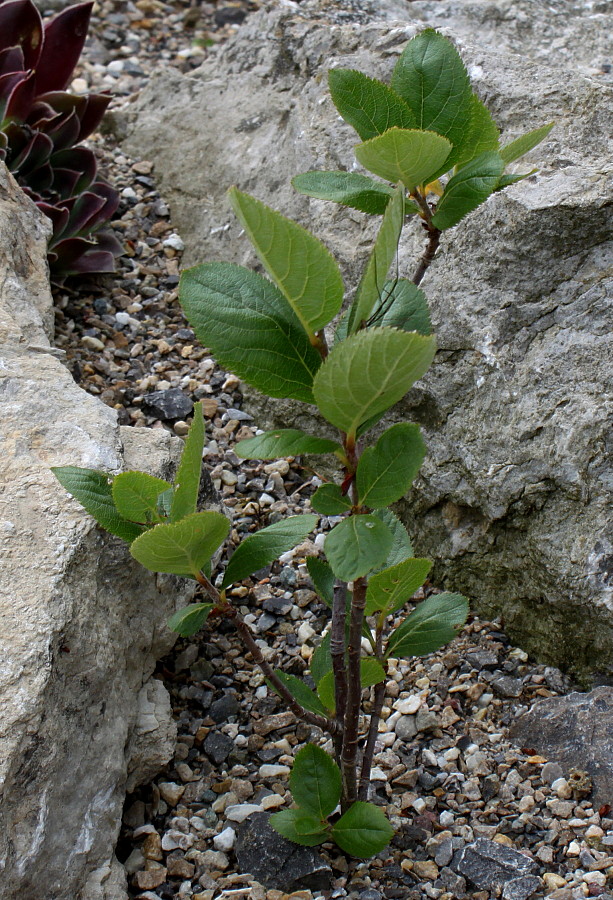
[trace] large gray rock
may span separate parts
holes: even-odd
[[[330,66],[355,67],[386,80],[406,41],[430,19],[440,25],[439,7],[449,10],[448,32],[460,45],[476,88],[493,112],[506,140],[553,119],[554,132],[522,165],[539,165],[540,173],[498,195],[443,238],[442,252],[422,284],[430,299],[440,349],[433,368],[390,419],[409,418],[422,424],[430,453],[404,510],[419,552],[435,558],[437,581],[465,591],[486,614],[503,613],[510,635],[544,659],[578,672],[609,669],[613,644],[613,528],[610,516],[613,305],[610,273],[611,227],[610,143],[611,91],[601,79],[577,75],[577,68],[596,70],[596,58],[588,65],[583,34],[610,33],[611,15],[591,4],[557,2],[541,46],[537,39],[547,12],[523,1],[513,19],[511,2],[376,3],[351,5],[350,9],[310,1],[250,16],[238,34],[189,76],[166,72],[155,78],[120,123],[130,152],[155,160],[156,172],[187,246],[187,263],[217,259],[253,264],[254,257],[223,193],[233,182],[310,227],[338,256],[350,291],[354,288],[374,236],[375,224],[364,215],[295,194],[290,177],[307,169],[352,169],[356,136],[339,118],[328,96],[325,75]],[[259,425],[316,427],[309,407],[252,399]],[[531,33],[526,46],[539,62],[462,43],[479,11],[490,24],[494,46],[518,49],[521,35]],[[410,273],[422,245],[419,230],[407,230],[399,252],[399,273]],[[555,55],[557,41],[565,48],[562,59]],[[539,47],[549,47],[548,68]]]
[[[513,724],[510,730],[510,737],[520,746],[529,746],[552,761],[560,763],[567,775],[571,769],[589,772],[593,785],[592,802],[595,807],[613,803],[613,688],[601,686],[586,694],[574,692],[566,696],[545,699],[537,702]]]
[[[61,361],[62,353],[51,346],[53,314],[46,262],[48,223],[0,164],[0,522],[0,895],[1,899],[47,897],[56,900],[126,900],[125,873],[113,856],[126,789],[145,781],[170,758],[174,745],[174,727],[164,686],[150,679],[156,660],[170,649],[175,638],[165,626],[166,617],[191,597],[192,589],[181,581],[148,573],[134,562],[122,541],[104,534],[53,477],[49,466],[72,464],[112,471],[145,466],[155,475],[169,475],[181,444],[165,432],[118,428],[115,412],[79,388]]]

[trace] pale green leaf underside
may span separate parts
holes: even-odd
[[[317,696],[301,679],[291,674],[285,673],[281,670],[276,670],[276,674],[298,703],[305,709],[311,712],[325,716],[327,715],[326,709]],[[271,682],[270,686],[275,690],[274,686]]]
[[[368,858],[382,851],[393,837],[394,831],[383,810],[373,804],[359,801],[353,804],[333,826],[331,830],[331,835],[340,848],[350,855],[360,858]]]
[[[418,128],[433,131],[448,138],[453,146],[462,144],[469,127],[469,110],[471,91],[470,82],[463,62],[451,41],[432,29],[426,29],[408,42],[394,69],[391,83],[393,90],[401,96],[414,113]]]
[[[250,459],[274,459],[289,456],[297,456],[305,454],[324,454],[331,453],[341,450],[340,445],[334,441],[310,435],[297,429],[277,429],[239,442],[234,449],[235,453],[241,458]]]
[[[432,220],[434,225],[442,230],[455,226],[463,217],[483,203],[491,193],[497,189],[500,177],[504,169],[504,163],[498,152],[488,151],[477,157],[460,170],[449,180]]]
[[[393,189],[388,185],[374,180],[361,174],[338,171],[321,172],[317,171],[311,171],[295,176],[292,180],[292,184],[298,192],[318,199],[329,200],[371,214],[383,214],[393,194]]]
[[[432,566],[431,560],[419,558],[411,558],[371,576],[368,582],[366,602],[366,614],[371,615],[380,610],[385,610],[389,615],[404,605],[423,584]]]
[[[312,380],[321,362],[321,356],[310,343],[304,329],[281,293],[268,279],[243,267],[227,263],[210,263],[184,270],[180,282],[180,303],[200,342],[211,350],[220,364],[257,389],[272,397],[289,398],[312,402]]]
[[[353,436],[362,423],[393,406],[427,370],[435,354],[435,338],[389,328],[369,328],[349,337],[333,349],[315,377],[313,388],[315,399],[322,415],[335,426]]]
[[[112,486],[112,497],[119,514],[128,520],[143,524],[154,524],[161,520],[158,511],[158,497],[172,486],[168,482],[142,472],[130,471],[118,475],[114,478]]]
[[[332,813],[340,800],[341,792],[341,774],[339,768],[330,756],[321,748],[314,744],[308,744],[299,751],[295,758],[290,777],[290,789],[295,802],[323,820]]]
[[[387,85],[356,70],[339,68],[330,70],[328,78],[331,96],[334,103],[344,120],[354,127],[363,141],[381,134],[395,126],[408,129],[417,127],[415,117],[403,99]]]
[[[334,574],[343,581],[352,581],[362,576],[383,563],[392,547],[392,535],[389,529],[380,519],[372,515],[352,515],[342,520],[327,534],[324,545],[324,550]]]
[[[205,511],[190,515],[176,523],[160,524],[142,534],[131,544],[130,551],[133,557],[144,566],[152,571],[187,576],[196,576],[207,563],[228,534],[230,522],[223,514],[213,511]]]
[[[318,239],[308,231],[251,196],[232,188],[228,193],[234,210],[244,227],[262,262],[294,311],[308,335],[314,335],[334,318],[341,308],[344,290],[340,270],[330,253]]]
[[[291,516],[244,538],[232,555],[224,574],[223,587],[242,580],[275,560],[283,553],[292,549],[305,538],[316,526],[318,517],[310,514]]]
[[[363,321],[367,320],[374,306],[381,296],[386,280],[388,272],[396,253],[404,221],[404,189],[398,186],[386,210],[371,254],[350,310],[348,322],[348,333],[354,333]]]
[[[427,300],[423,291],[407,279],[388,280],[383,287],[380,304],[374,309],[370,322],[380,327],[394,327],[406,331],[415,331],[426,336],[432,334],[432,327]]]
[[[319,819],[311,813],[307,812],[302,809],[287,809],[273,814],[269,820],[272,827],[285,838],[303,846],[315,846],[325,841],[328,837],[327,830]]]
[[[388,506],[406,494],[422,464],[427,450],[418,425],[407,423],[399,423],[392,426],[382,434],[375,445],[364,450],[360,459],[356,475],[358,494],[361,504],[374,509]]]
[[[432,131],[409,130],[393,128],[383,134],[355,147],[355,154],[357,159],[368,171],[396,184],[400,182],[410,191],[414,190],[417,186],[428,182],[441,167],[449,155],[452,145],[447,139]]]
[[[189,637],[197,633],[203,626],[213,606],[212,604],[197,603],[188,606],[177,611],[168,621],[168,628],[183,637]]]
[[[422,656],[436,651],[454,638],[458,629],[466,620],[468,613],[468,601],[460,594],[445,593],[432,596],[421,602],[417,607],[390,636],[386,656],[403,657]]]
[[[396,565],[413,556],[413,547],[407,530],[398,517],[390,509],[378,509],[372,513],[386,524],[392,534],[393,540],[392,547],[385,561],[383,568],[388,568]]]
[[[331,516],[341,515],[351,509],[352,504],[350,498],[346,495],[342,494],[340,486],[330,483],[320,486],[311,498],[311,505],[314,510],[322,515]]]
[[[175,480],[176,485],[171,504],[171,520],[176,521],[196,512],[202,465],[202,456],[204,444],[205,433],[202,403],[195,403],[194,408],[193,419],[184,446],[180,463]]]
[[[550,123],[546,125],[525,134],[504,146],[498,151],[506,166],[530,151],[545,139],[549,134],[555,123]]]
[[[68,466],[52,468],[52,472],[62,485],[104,529],[129,543],[139,536],[143,531],[143,527],[127,520],[119,514],[115,506],[112,495],[112,488],[108,477],[105,473],[85,468]]]

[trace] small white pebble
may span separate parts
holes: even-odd
[[[275,764],[262,764],[259,769],[259,776],[262,778],[271,778],[289,775],[290,769],[288,766]]]
[[[566,856],[579,856],[581,849],[580,844],[576,841],[571,841],[568,845],[566,851]]]
[[[216,850],[223,851],[228,851],[232,849],[234,845],[236,837],[236,833],[232,827],[228,826],[221,832],[213,837],[213,844]]]
[[[163,241],[163,246],[171,248],[178,251],[182,251],[185,249],[185,245],[183,241],[178,234],[174,233],[167,238]]]

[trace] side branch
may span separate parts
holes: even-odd
[[[419,285],[431,263],[434,259],[439,246],[441,232],[439,229],[428,227],[428,243],[411,280],[417,286]]]

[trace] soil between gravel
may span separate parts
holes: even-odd
[[[480,900],[501,896],[501,886],[482,890],[456,872],[461,849],[481,837],[522,852],[534,860],[537,879],[521,893],[502,894],[509,900],[531,897],[570,900],[591,896],[606,897],[613,873],[613,820],[591,807],[589,797],[572,791],[556,763],[508,742],[507,727],[535,699],[567,692],[571,687],[559,671],[532,663],[523,651],[512,647],[498,625],[473,619],[454,644],[421,661],[392,663],[373,776],[373,801],[385,806],[397,832],[389,849],[368,862],[349,860],[330,844],[322,850],[333,871],[329,891],[296,891],[293,899],[354,897],[363,900],[473,897]],[[202,399],[208,429],[205,462],[222,497],[235,514],[232,540],[288,514],[304,512],[318,480],[293,459],[267,464],[240,461],[232,449],[236,441],[254,434],[257,426],[243,411],[239,379],[220,369],[186,324],[176,298],[183,241],[173,228],[168,207],[157,191],[152,162],[128,157],[109,140],[94,137],[103,174],[121,191],[121,205],[113,225],[126,249],[116,275],[70,285],[56,290],[57,345],[65,351],[73,376],[82,387],[116,409],[121,424],[168,429],[185,436],[193,402]],[[306,741],[320,739],[316,730],[295,721],[246,661],[233,630],[222,627],[212,640],[206,631],[190,641],[179,640],[172,654],[160,663],[158,674],[170,692],[179,732],[174,759],[153,783],[128,796],[117,854],[129,871],[131,897],[147,900],[241,898],[282,900],[288,896],[237,872],[233,843],[244,803],[272,810],[290,805],[286,779],[296,750]],[[156,67],[173,66],[184,72],[198,66],[210,46],[231,34],[258,2],[206,3],[102,0],[96,7],[89,37],[72,90],[112,90],[115,107],[130,101]],[[316,537],[287,555],[254,585],[235,588],[233,594],[259,637],[268,641],[283,670],[302,676],[329,616],[312,589],[303,559],[320,550],[324,535],[334,522],[323,517]]]

